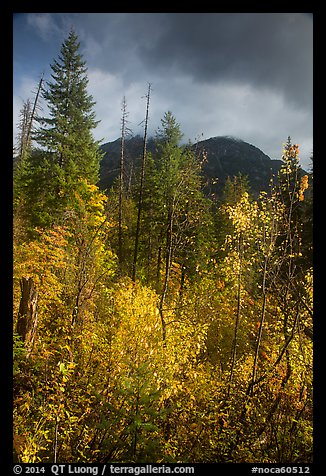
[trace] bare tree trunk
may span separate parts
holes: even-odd
[[[264,264],[263,281],[262,286],[263,300],[260,323],[256,345],[254,360],[251,383],[249,385],[248,389],[247,394],[253,395],[253,391],[255,383],[257,370],[258,360],[259,351],[262,338],[262,333],[265,319],[266,309],[267,293],[266,284],[267,266],[268,262],[268,258],[266,255]]]
[[[20,160],[23,160],[26,154],[30,151],[31,143],[31,136],[33,123],[35,116],[38,101],[42,85],[43,79],[43,74],[40,80],[34,101],[33,108],[29,99],[24,103],[21,115],[20,128],[20,154],[19,156]]]
[[[173,218],[173,212],[174,211],[170,210],[168,215],[167,234],[167,243],[165,265],[165,275],[163,287],[159,305],[159,311],[161,319],[162,329],[162,336],[163,342],[165,342],[166,336],[166,323],[164,317],[164,305],[168,288],[169,279],[171,266],[172,256],[172,246],[173,242],[172,238]]]
[[[58,449],[58,431],[59,421],[58,416],[56,416],[55,433],[54,437],[53,450],[53,462],[56,463],[57,463]]]
[[[150,93],[151,85],[150,82],[148,86],[147,101],[146,112],[144,132],[143,147],[142,165],[141,172],[140,186],[138,208],[138,213],[136,231],[135,243],[133,264],[132,269],[132,279],[135,283],[136,277],[136,271],[138,256],[138,251],[140,231],[140,226],[141,216],[143,204],[143,194],[145,171],[146,159],[147,139],[148,117],[149,111]]]
[[[27,351],[27,356],[28,358],[33,348],[37,325],[38,315],[37,308],[38,294],[32,278],[28,278],[22,277],[20,281],[21,293],[21,297],[19,309],[17,325],[16,329],[25,344]]]
[[[131,192],[133,175],[134,171],[133,169],[134,165],[132,160],[129,169],[129,173],[127,189],[127,195],[130,196]]]
[[[118,254],[120,266],[122,262],[122,228],[123,214],[122,210],[123,206],[124,184],[124,150],[126,130],[126,119],[127,115],[126,108],[126,101],[124,96],[122,104],[121,137],[121,143],[120,160],[119,183],[119,219],[118,242]]]
[[[147,283],[151,282],[150,281],[151,268],[152,254],[152,211],[153,213],[152,204],[152,196],[150,196],[150,204],[151,202],[149,213],[149,231],[148,242],[147,261]]]
[[[158,249],[157,263],[156,280],[156,289],[157,293],[159,293],[160,285],[160,274],[161,258],[162,248],[160,245]]]
[[[38,88],[36,94],[35,100],[33,105],[33,109],[31,115],[29,126],[27,134],[27,144],[29,145],[31,138],[32,125],[35,118],[35,114],[40,93],[42,86],[43,78],[44,74],[42,74],[42,76],[39,82]]]
[[[19,136],[19,161],[23,160],[25,155],[29,148],[29,143],[28,134],[29,126],[31,122],[31,103],[28,98],[24,103],[21,112],[19,126],[20,131]]]
[[[231,385],[234,371],[238,341],[238,332],[240,319],[241,309],[241,286],[242,264],[243,258],[242,235],[241,231],[240,233],[238,244],[239,262],[238,282],[237,299],[237,309],[235,326],[234,331],[234,336],[233,340],[232,349],[231,366],[229,380],[228,389],[227,393],[229,397]]]

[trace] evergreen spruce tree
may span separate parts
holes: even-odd
[[[83,179],[92,184],[97,184],[99,176],[99,164],[101,156],[99,149],[99,143],[93,138],[92,131],[97,125],[93,109],[94,103],[92,96],[87,93],[88,78],[85,62],[79,52],[80,44],[76,33],[72,30],[61,46],[61,53],[51,66],[52,70],[52,81],[47,82],[42,92],[43,98],[46,102],[49,110],[49,117],[38,117],[39,128],[32,136],[40,147],[37,151],[32,150],[24,168],[24,173],[20,175],[19,179],[26,190],[26,196],[20,198],[28,202],[25,208],[28,228],[32,229],[36,226],[45,227],[61,221],[63,212],[67,207],[73,207],[75,192],[78,185]],[[40,190],[39,181],[40,173],[42,177],[42,185]]]
[[[59,61],[55,60],[51,66],[53,81],[47,83],[48,89],[43,92],[43,97],[47,102],[51,117],[39,119],[41,126],[36,136],[37,142],[48,151],[53,153],[56,161],[65,172],[82,178],[86,178],[93,183],[98,182],[99,164],[99,158],[98,144],[92,136],[92,129],[96,128],[95,114],[92,110],[95,103],[91,95],[87,93],[88,78],[86,64],[79,52],[80,44],[75,32],[71,31],[68,37],[63,43],[59,57]]]
[[[25,164],[26,158],[30,151],[31,144],[28,135],[29,124],[31,120],[32,108],[32,104],[29,98],[24,102],[20,112],[20,119],[18,125],[18,139],[16,149],[17,154],[15,158],[13,172],[14,186],[13,193],[13,199],[14,211],[16,212],[21,192],[20,187],[21,189],[22,183],[21,177],[25,172]]]

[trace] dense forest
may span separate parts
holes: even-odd
[[[101,153],[92,133],[97,124],[92,96],[87,93],[87,69],[76,33],[72,31],[63,43],[58,59],[53,61],[51,81],[41,79],[34,101],[26,100],[21,110],[17,155],[14,165],[14,310],[14,354],[13,385],[14,459],[21,462],[150,462],[154,463],[217,462],[253,462],[284,463],[312,461],[312,359],[313,337],[312,310],[312,173],[304,173],[299,164],[299,146],[289,138],[284,145],[281,170],[272,178],[269,191],[252,196],[246,177],[239,175],[229,177],[220,196],[213,198],[203,192],[205,153],[182,143],[183,132],[172,112],[166,111],[156,132],[154,153],[146,150],[151,88],[148,84],[145,109],[143,152],[130,179],[124,163],[124,141],[128,132],[127,101],[123,99],[121,113],[121,147],[119,174],[110,188],[104,191],[98,188]],[[48,116],[43,118],[38,109],[39,97],[46,101]]]

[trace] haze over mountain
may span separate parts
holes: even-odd
[[[262,190],[268,190],[271,177],[279,171],[282,160],[273,160],[257,147],[240,139],[228,136],[218,136],[195,143],[192,147],[206,153],[206,161],[203,166],[203,179],[205,192],[211,196],[220,195],[227,178],[240,174],[248,177],[248,181],[252,192],[256,195]],[[121,142],[121,138],[102,145],[101,149],[105,153],[101,162],[100,177],[100,187],[107,190],[113,183],[119,172],[119,166]],[[125,140],[125,157],[128,180],[133,180],[133,175],[142,155],[143,145],[143,138],[139,135]],[[155,139],[151,137],[147,143],[147,151],[155,155]]]

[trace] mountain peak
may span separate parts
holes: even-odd
[[[279,171],[282,161],[280,160],[273,160],[261,150],[255,146],[246,142],[239,138],[231,136],[215,136],[208,139],[202,140],[193,145],[197,150],[205,152],[207,160],[203,167],[203,174],[206,192],[210,195],[220,195],[226,179],[240,174],[248,177],[248,181],[252,191],[256,195],[263,190],[268,190],[271,176]],[[105,154],[101,162],[100,181],[100,186],[103,190],[109,188],[118,174],[121,142],[121,138],[105,144],[100,147]],[[137,160],[142,154],[143,142],[143,138],[138,135],[125,140],[125,156],[126,162],[135,164]],[[148,138],[147,150],[154,154],[156,150],[154,137]]]

